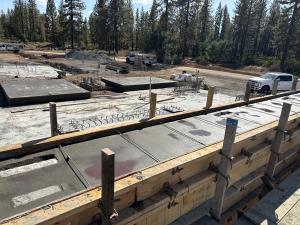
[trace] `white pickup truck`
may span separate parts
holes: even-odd
[[[268,72],[268,73],[262,75],[262,76],[254,78],[250,78],[248,82],[250,83],[252,92],[258,92],[266,94],[270,92],[272,90],[273,86],[275,80],[279,80],[278,86],[277,89],[279,91],[286,91],[291,90],[294,79],[299,79],[291,74],[283,73],[272,72]],[[299,88],[300,86],[299,80],[296,87]]]

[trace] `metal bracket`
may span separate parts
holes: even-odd
[[[183,170],[183,168],[177,167],[175,168],[173,168],[172,171],[172,175],[176,175],[174,174],[178,173]]]
[[[226,187],[230,186],[229,185],[230,176],[228,174],[227,176],[220,172],[218,167],[213,164],[215,163],[211,162],[209,165],[209,168],[208,169],[214,172],[218,175],[219,175],[225,179],[227,183]],[[216,176],[216,178],[215,182],[217,182],[218,176]]]
[[[283,133],[283,140],[286,141],[286,136],[288,133],[289,132],[285,130],[285,131],[277,129],[276,128],[277,132],[282,133]]]
[[[169,183],[167,182],[166,182],[163,187],[163,191],[171,198],[171,200],[175,198],[177,196],[178,192],[174,191],[174,189],[170,187]]]
[[[294,132],[291,130],[290,131],[286,131],[287,136],[288,134],[288,138],[287,142],[292,142],[292,137]]]
[[[234,156],[230,157],[224,154],[223,153],[221,150],[220,154],[221,156],[230,161],[231,169],[233,168],[233,163],[232,163],[235,158]]]
[[[267,138],[265,139],[265,143],[270,144],[270,145],[274,143],[273,142],[271,139]]]
[[[248,151],[244,148],[242,148],[241,153],[243,155],[247,157],[247,161],[246,164],[249,164],[251,160],[252,155],[253,157],[253,152]]]
[[[179,204],[179,203],[174,200],[170,201],[168,205],[168,209],[172,208],[173,207],[174,207]]]

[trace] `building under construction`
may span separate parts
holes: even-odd
[[[213,92],[209,90],[205,109],[180,112],[169,115],[155,115],[156,94],[151,95],[149,119],[134,120],[98,128],[92,128],[70,133],[59,134],[58,130],[55,104],[50,104],[50,116],[52,137],[19,144],[8,145],[0,148],[0,224],[54,224],[58,225],[83,224],[124,224],[139,225],[194,224],[298,224],[299,213],[295,211],[299,205],[300,174],[299,170],[300,126],[300,91],[294,90],[278,94],[249,99],[249,95],[245,95],[244,100],[229,104],[212,107]]]

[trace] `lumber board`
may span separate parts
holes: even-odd
[[[236,132],[238,125],[238,121],[233,119],[228,118],[226,122],[226,126],[225,135],[223,143],[223,147],[221,151],[221,162],[218,168],[217,180],[216,185],[216,191],[214,197],[214,204],[212,207],[212,213],[216,218],[220,219],[221,217],[225,193],[229,182],[229,173],[232,166],[233,152],[233,147],[236,134]]]
[[[276,136],[272,144],[271,151],[271,153],[267,168],[267,172],[266,173],[269,177],[270,178],[274,176],[274,172],[276,164],[278,160],[278,156],[283,137],[284,137],[286,129],[286,127],[290,113],[291,109],[291,104],[285,103],[284,102],[283,106],[278,124],[278,128],[276,134]],[[275,80],[274,82],[274,86],[276,84],[278,85],[279,80]]]

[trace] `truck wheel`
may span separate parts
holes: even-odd
[[[270,87],[268,86],[264,86],[262,87],[260,92],[265,95],[267,95],[270,91]]]

